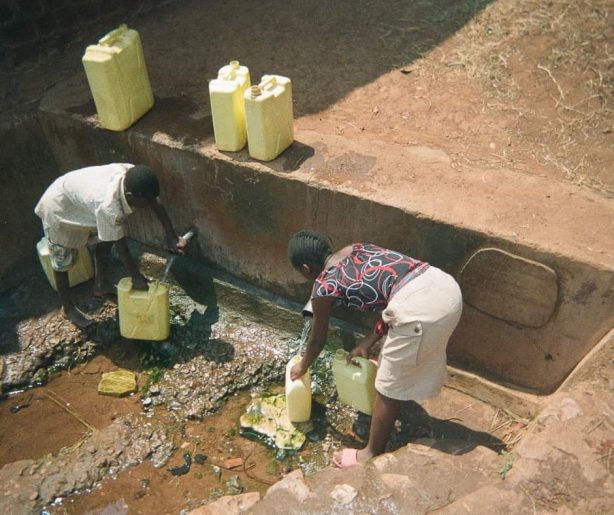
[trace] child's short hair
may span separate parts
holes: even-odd
[[[143,165],[135,165],[126,172],[124,183],[124,191],[131,194],[135,197],[151,199],[159,197],[160,187],[157,177],[154,172],[149,166]]]
[[[330,239],[324,235],[315,231],[307,230],[302,230],[293,235],[289,242],[288,249],[288,257],[292,265],[297,268],[304,264],[311,264],[323,266],[328,256],[332,254],[332,245]]]

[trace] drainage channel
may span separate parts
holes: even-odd
[[[279,450],[268,439],[241,428],[238,421],[255,399],[283,394],[282,381],[286,362],[296,353],[303,327],[298,307],[246,285],[240,285],[185,258],[176,260],[169,273],[172,334],[167,342],[138,342],[119,338],[115,305],[101,300],[90,300],[88,284],[75,288],[79,302],[98,318],[96,326],[85,335],[63,321],[54,304],[54,295],[39,276],[2,296],[2,336],[13,352],[3,355],[5,396],[0,406],[0,434],[4,443],[0,457],[0,484],[10,485],[0,503],[9,511],[21,503],[53,513],[79,513],[102,509],[175,512],[196,507],[224,495],[253,491],[263,493],[286,473],[299,468],[308,476],[330,466],[332,453],[341,446],[364,446],[370,419],[337,402],[331,373],[332,353],[341,346],[350,347],[357,336],[355,328],[339,322],[330,331],[328,346],[313,368],[314,407],[311,426],[306,431],[306,441],[299,451]],[[420,439],[461,443],[465,449],[483,447],[503,454],[522,437],[527,422],[458,388],[444,388],[439,398],[421,404],[407,403],[390,439],[390,451]],[[122,398],[100,396],[96,389],[102,373],[119,368],[134,370],[138,379],[138,393]],[[163,277],[166,257],[144,251],[140,257],[141,267],[150,278]]]

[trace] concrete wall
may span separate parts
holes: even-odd
[[[286,247],[289,237],[299,228],[313,228],[329,234],[337,246],[353,241],[368,240],[420,257],[456,276],[464,290],[466,303],[462,320],[449,346],[450,362],[494,379],[538,393],[551,393],[588,351],[614,324],[614,272],[458,227],[418,217],[403,210],[306,182],[295,176],[224,158],[189,142],[182,144],[155,131],[163,123],[153,117],[136,129],[117,134],[101,130],[77,116],[47,111],[40,114],[46,136],[63,171],[86,165],[125,160],[150,164],[160,175],[165,203],[179,231],[194,223],[200,229],[199,243],[202,258],[261,287],[300,301],[308,296],[308,287],[287,263]],[[161,233],[148,217],[137,217],[132,224],[133,235],[145,241],[160,241]],[[209,125],[202,121],[203,132]]]
[[[48,146],[36,117],[32,116],[0,127],[0,247],[2,251],[0,262],[0,290],[4,290],[16,284],[31,271],[37,261],[35,245],[42,233],[40,221],[32,210],[47,186],[57,176],[57,164]]]

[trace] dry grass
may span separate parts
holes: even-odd
[[[614,178],[607,171],[614,159],[612,151],[612,135],[614,125],[614,0],[552,0],[545,2],[534,0],[501,0],[488,5],[454,36],[453,44],[436,50],[422,58],[415,70],[430,74],[458,74],[478,83],[488,97],[487,106],[513,111],[517,121],[507,129],[511,138],[520,142],[520,148],[505,155],[498,155],[502,165],[508,166],[519,157],[518,152],[526,152],[543,165],[557,170],[565,179],[597,189],[604,193],[614,194]]]

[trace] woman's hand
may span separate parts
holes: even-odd
[[[355,365],[359,364],[353,360],[354,357],[359,356],[369,360],[369,351],[381,337],[382,335],[377,332],[377,323],[365,337],[361,339],[357,346],[348,354],[347,359],[348,364],[352,363]]]
[[[368,359],[369,351],[375,342],[371,342],[370,339],[365,338],[361,340],[357,346],[350,352],[348,354],[347,359],[347,363],[357,365],[359,364],[353,360],[354,357],[359,356]]]
[[[307,372],[307,368],[305,368],[302,364],[302,362],[299,362],[292,367],[290,374],[290,376],[293,381],[299,379]]]

